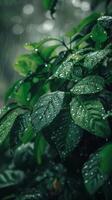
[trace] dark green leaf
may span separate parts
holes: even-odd
[[[54,119],[57,116],[61,109],[63,104],[64,98],[64,92],[56,91],[57,92],[48,93],[40,97],[39,101],[35,104],[32,115],[32,122],[36,131],[38,132],[39,131],[44,127],[49,125]]]
[[[22,140],[22,142],[26,140],[28,141],[26,142],[29,142],[28,139],[32,138],[28,136],[34,133],[32,133],[31,123],[31,119],[30,114],[29,112],[25,112],[25,113],[18,116],[15,121],[11,130],[10,137],[10,145],[11,147],[15,147],[16,145],[21,143]],[[27,136],[27,140],[26,138]]]
[[[102,173],[110,175],[112,171],[112,143],[111,143],[109,144],[108,144],[101,149],[100,154],[101,159],[100,166],[100,170]]]
[[[110,55],[111,50],[109,49],[103,49],[105,50],[96,51],[88,54],[86,57],[84,61],[84,67],[91,70],[92,69],[95,67],[108,56],[109,53]]]
[[[98,19],[98,23],[105,28],[106,28],[109,29],[107,28],[111,29],[112,25],[112,16],[103,16],[99,18]]]
[[[24,173],[22,171],[18,170],[6,170],[0,173],[0,189],[13,186],[18,184],[22,182],[24,178]]]
[[[97,154],[93,154],[92,157],[91,155],[88,161],[84,164],[82,171],[83,176],[84,180],[84,183],[87,190],[90,194],[94,194],[103,184],[104,186],[105,181],[108,179],[108,175],[107,174],[103,174],[100,170],[100,164],[101,160],[100,155],[99,153],[95,153]]]
[[[87,100],[77,97],[76,97],[72,100],[71,105],[71,114],[74,121],[74,122],[82,128],[97,136],[105,138],[109,136],[110,134],[110,130],[109,125],[107,120],[102,117],[105,115],[105,111],[103,107],[103,106],[99,100],[95,100],[93,99]]]
[[[82,135],[82,129],[77,126],[71,118],[71,117],[68,111],[62,110],[60,113],[54,120],[47,129],[45,129],[43,133],[45,134],[45,136],[49,143],[51,143],[56,148],[59,153],[60,157],[63,159],[68,156],[70,155],[70,154],[79,143],[81,139]]]
[[[37,162],[39,165],[42,164],[42,159],[45,152],[45,151],[47,144],[47,143],[45,139],[42,134],[38,134],[36,138],[35,147],[35,154]]]
[[[73,36],[75,33],[80,32],[88,25],[93,23],[97,20],[100,15],[101,14],[96,13],[92,13],[92,14],[88,16],[83,20],[80,22],[80,24],[69,32],[66,34],[69,36]]]
[[[66,61],[61,64],[58,68],[56,72],[54,73],[53,77],[55,77],[67,80],[73,80],[75,82],[79,81],[82,77],[82,69],[80,65],[79,64],[80,62],[83,58],[83,56],[75,54],[74,54],[70,56],[69,56]]]
[[[106,41],[107,39],[107,34],[103,27],[98,24],[94,26],[92,30],[91,35],[92,40],[98,43],[102,43]]]
[[[3,143],[9,134],[14,123],[17,117],[22,113],[23,113],[23,110],[19,109],[15,110],[9,113],[3,120],[0,125],[0,145]]]
[[[76,84],[75,85],[71,90],[72,93],[73,91],[73,93],[78,95],[83,94],[94,94],[101,91],[102,89],[103,91],[104,85],[104,80],[102,77],[95,75],[97,76],[93,75],[90,75],[92,76],[88,76],[84,78]]]

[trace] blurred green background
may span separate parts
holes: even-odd
[[[104,10],[106,0],[103,1],[99,0],[59,0],[56,8],[55,19],[52,19],[50,12],[45,9],[43,3],[44,0],[0,0],[0,107],[3,103],[3,98],[5,93],[10,85],[18,78],[18,74],[14,71],[13,66],[18,55],[22,54],[25,51],[23,47],[25,43],[37,41],[47,36],[55,36],[59,37],[69,30],[73,27],[77,25],[80,21],[82,19],[94,10]]]

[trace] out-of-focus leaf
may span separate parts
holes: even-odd
[[[76,33],[79,32],[81,32],[87,25],[95,23],[98,18],[100,15],[99,13],[93,13],[87,17],[83,20],[81,22],[78,26],[74,28],[69,32],[66,34],[71,37],[72,36]]]
[[[102,43],[106,41],[107,39],[107,33],[104,29],[103,27],[98,24],[94,26],[92,30],[91,35],[92,40],[98,43]]]
[[[35,71],[39,65],[43,64],[43,59],[38,55],[34,53],[35,54],[28,54],[22,55],[18,58],[17,59],[15,66],[15,70],[21,75],[25,76],[30,72],[35,72]]]
[[[58,44],[59,43],[56,38],[48,37],[46,38],[45,38],[42,40],[38,42],[31,43],[27,43],[25,44],[25,48],[28,50],[33,51],[40,48],[42,46],[46,44],[47,42],[49,45],[49,42],[55,42],[55,40]]]
[[[6,170],[0,173],[0,189],[9,187],[17,185],[21,183],[24,179],[24,173],[22,171],[18,170]]]
[[[26,82],[24,83],[23,83],[17,91],[17,93],[15,90],[15,95],[14,96],[16,101],[20,104],[25,105],[29,104],[30,99],[30,95],[31,95],[29,91],[30,91],[31,87],[31,83],[30,82]]]
[[[37,134],[37,135],[35,143],[35,155],[37,162],[39,165],[42,164],[42,159],[45,152],[46,146],[47,148],[47,143],[45,139],[41,133]]]

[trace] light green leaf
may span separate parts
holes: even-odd
[[[97,75],[90,75],[92,76],[88,76],[82,79],[82,80],[75,84],[75,85],[71,90],[71,92],[78,95],[83,94],[94,94],[101,91],[102,89],[103,91],[104,85],[104,79],[101,77]]]
[[[36,49],[40,49],[39,48],[47,43],[49,44],[49,42],[53,41],[51,42],[55,42],[55,41],[59,43],[56,38],[48,37],[46,38],[45,38],[41,40],[38,42],[30,43],[26,43],[24,47],[26,47],[24,48],[30,51],[35,51]],[[48,46],[49,48],[49,45]]]
[[[37,132],[41,130],[44,127],[49,125],[59,113],[63,105],[64,97],[64,92],[56,91],[57,92],[48,93],[40,97],[40,98],[37,103],[38,104],[35,104],[32,114],[32,123],[34,127]]]
[[[97,136],[104,138],[108,137],[110,134],[110,130],[109,125],[107,120],[103,118],[103,115],[105,115],[105,111],[103,107],[103,106],[99,100],[89,99],[91,100],[86,100],[82,98],[78,97],[76,97],[72,100],[71,105],[71,114],[74,121],[74,122],[82,128]]]
[[[20,104],[23,105],[27,105],[28,104],[29,106],[30,95],[31,83],[30,82],[26,82],[24,83],[19,87],[17,91],[15,89],[14,96],[15,100]]]
[[[18,56],[16,63],[14,67],[15,67],[15,69],[20,75],[25,76],[30,72],[35,72],[35,71],[39,65],[43,64],[43,60],[39,55],[35,54],[27,54],[23,55],[22,54],[19,58]]]

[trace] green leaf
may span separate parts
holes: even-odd
[[[100,164],[101,160],[100,153],[96,153],[92,155],[91,155],[89,159],[84,165],[82,171],[82,173],[84,181],[85,186],[87,190],[90,194],[94,194],[103,184],[104,186],[104,184],[108,178],[108,175],[107,174],[103,174],[100,170]]]
[[[99,18],[98,19],[98,23],[103,27],[109,29],[111,29],[112,23],[112,16],[103,16]]]
[[[48,93],[40,97],[37,103],[38,104],[35,104],[32,114],[32,123],[34,127],[37,132],[41,130],[44,127],[49,125],[59,113],[63,105],[64,97],[64,92],[56,91],[57,92]]]
[[[84,28],[90,24],[96,23],[95,22],[98,18],[100,15],[101,14],[96,13],[92,13],[92,14],[88,16],[85,18],[84,17],[84,21],[83,19],[78,26],[74,28],[69,32],[67,34],[68,36],[72,36],[76,33],[81,32]]]
[[[35,54],[24,54],[26,55],[22,55],[18,58],[17,59],[15,66],[15,70],[21,75],[25,76],[29,73],[31,72],[35,72],[38,66],[42,64],[43,64],[43,60],[39,55]]]
[[[83,176],[85,185],[89,193],[92,194],[96,192],[103,184],[104,186],[105,181],[108,179],[110,174],[111,174],[112,170],[112,143],[110,143],[106,145],[99,149],[98,149],[96,153],[90,156],[89,160],[85,163],[82,172]]]
[[[56,148],[59,154],[62,159],[66,159],[64,158],[70,155],[70,154],[79,143],[82,137],[82,129],[75,124],[73,120],[72,120],[69,112],[64,110],[62,110],[59,114],[49,126],[44,130],[43,131],[43,135],[44,133],[45,137],[50,144],[52,144],[52,146]]]
[[[100,154],[101,159],[100,166],[100,170],[103,174],[107,174],[110,175],[112,171],[112,143],[108,144],[101,149]]]
[[[90,70],[92,70],[94,68],[109,55],[111,51],[110,49],[103,49],[105,50],[96,51],[88,54],[85,59],[84,62],[84,67]]]
[[[14,123],[17,117],[22,113],[23,113],[23,110],[19,109],[17,109],[11,112],[7,115],[6,116],[1,122],[0,125],[0,145],[3,143],[9,134]]]
[[[52,77],[54,77],[67,80],[73,80],[75,82],[79,81],[81,79],[82,75],[82,68],[79,66],[74,66],[74,63],[71,61],[65,61],[64,64],[63,62],[61,66],[60,66]]]
[[[52,7],[54,0],[42,0],[43,5],[46,10],[50,10]]]
[[[102,43],[106,41],[107,39],[107,33],[104,29],[103,27],[98,24],[94,26],[92,30],[91,35],[92,40],[98,43]]]
[[[24,173],[22,171],[18,170],[8,170],[10,169],[6,170],[0,173],[0,189],[1,189],[17,185],[21,183],[23,181],[24,177]]]
[[[59,43],[57,39],[56,38],[48,37],[43,39],[38,42],[30,43],[26,43],[24,47],[26,47],[24,48],[31,51],[35,51],[36,49],[40,49],[39,48],[47,43],[50,44],[48,43],[52,41],[55,42],[55,41]],[[49,45],[48,44],[48,46],[49,46]]]
[[[12,103],[4,106],[2,106],[4,107],[0,109],[0,120],[3,118],[9,113],[13,110],[14,110],[19,106],[15,103]]]
[[[32,131],[31,121],[31,117],[29,112],[26,112],[22,114],[17,117],[15,121],[11,130],[10,137],[10,145],[11,147],[15,147],[16,145],[21,144],[22,140],[25,144],[25,141],[29,142],[28,139],[30,140],[32,138],[31,135],[33,134]]]
[[[75,84],[75,85],[71,90],[71,92],[78,95],[83,94],[94,94],[103,90],[104,86],[104,79],[101,77],[97,75],[90,75],[92,76],[88,76],[82,79],[82,80]]]
[[[89,99],[91,100],[86,100],[82,98],[78,97],[76,97],[72,100],[71,105],[71,114],[74,121],[74,122],[82,128],[97,136],[104,138],[108,137],[110,134],[110,130],[109,125],[107,120],[103,118],[103,115],[105,115],[105,111],[103,107],[103,106],[99,100]]]
[[[58,0],[42,0],[43,7],[47,10],[50,10],[51,15],[53,18],[53,14],[54,14],[56,10],[56,6],[58,2]]]
[[[42,164],[42,159],[45,152],[46,146],[47,148],[47,143],[45,139],[42,134],[39,133],[36,138],[35,145],[35,154],[37,162],[39,165]]]
[[[15,99],[18,103],[22,105],[26,105],[29,104],[30,96],[31,83],[30,82],[26,82],[24,83],[19,87],[17,91],[15,89],[14,95]]]
[[[45,46],[41,46],[43,47],[39,48],[39,53],[41,54],[45,61],[49,59],[54,52],[60,45],[58,43],[57,45]],[[38,55],[38,50],[37,53]]]

